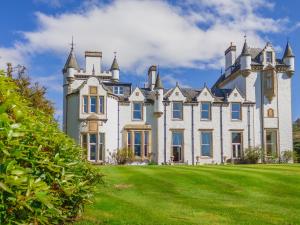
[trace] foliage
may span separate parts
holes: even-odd
[[[210,225],[300,225],[300,191],[299,187],[300,179],[300,164],[256,164],[254,165],[212,165],[190,166],[112,166],[105,167],[101,170],[107,175],[106,185],[98,185],[95,197],[95,204],[87,206],[83,215],[76,225],[114,224],[147,225],[193,225],[197,224]]]
[[[294,157],[294,152],[289,150],[285,150],[287,151],[283,151],[281,154],[281,159],[280,159],[282,163],[286,163],[290,162],[294,159],[295,155]]]
[[[128,148],[124,148],[117,150],[117,151],[113,156],[113,157],[115,160],[117,164],[122,165],[132,162],[135,159],[134,154],[132,150]]]
[[[294,123],[293,128],[293,132],[294,138],[293,136],[294,142],[294,151],[295,151],[297,156],[299,156],[300,156],[300,123],[300,119],[298,119],[297,122]],[[296,157],[296,162],[300,162],[300,158],[298,157]]]
[[[244,159],[246,163],[256,164],[260,158],[261,156],[262,149],[257,147],[253,148],[250,148],[246,149],[244,155]]]
[[[0,78],[0,224],[62,224],[71,219],[76,217],[83,209],[84,203],[88,202],[91,196],[93,186],[101,180],[101,175],[90,165],[82,159],[82,149],[76,145],[72,140],[59,130],[58,126],[53,120],[52,116],[38,109],[31,107],[31,102],[23,98],[19,95],[20,91],[17,85],[9,78],[2,75]]]
[[[29,106],[34,107],[32,108],[38,109],[49,115],[53,116],[54,114],[54,110],[53,103],[47,99],[45,97],[46,92],[46,88],[39,85],[37,82],[32,85],[29,76],[28,76],[23,73],[19,73],[16,79],[12,79],[17,86],[17,91],[20,95],[29,100],[28,101]]]

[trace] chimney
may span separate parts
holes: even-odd
[[[94,51],[86,51],[85,54],[86,69],[86,73],[90,74],[91,76],[93,73],[96,74],[96,75],[101,73],[101,66],[102,56],[102,52]]]
[[[236,59],[236,46],[231,42],[230,46],[228,48],[225,52],[225,73],[226,75],[231,73],[232,66],[234,63]]]
[[[155,86],[156,78],[157,69],[156,65],[152,65],[152,67],[151,65],[148,71],[148,89],[149,87],[152,91],[153,90]]]

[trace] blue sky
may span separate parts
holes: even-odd
[[[62,77],[61,70],[64,64],[70,48],[71,37],[74,36],[76,54],[81,67],[84,67],[84,50],[98,50],[103,52],[103,68],[108,70],[113,58],[113,52],[117,51],[118,59],[121,70],[120,77],[122,81],[130,81],[135,85],[142,85],[146,80],[146,71],[151,64],[159,64],[165,87],[171,87],[178,81],[181,86],[200,88],[205,84],[211,87],[219,76],[224,63],[224,52],[231,42],[236,43],[238,54],[244,41],[243,36],[247,34],[248,44],[252,47],[263,47],[267,41],[271,41],[280,59],[288,37],[290,41],[296,58],[296,72],[293,77],[293,119],[300,117],[300,106],[297,94],[300,86],[298,55],[300,55],[300,16],[298,12],[300,1],[288,0],[283,1],[259,0],[194,0],[144,1],[132,0],[110,1],[42,0],[2,0],[1,4],[0,25],[0,68],[5,68],[5,62],[25,65],[28,73],[34,81],[37,81],[48,88],[47,97],[53,101],[57,110],[57,117],[62,118]]]

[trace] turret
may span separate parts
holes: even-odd
[[[289,66],[288,72],[292,75],[294,72],[295,68],[294,64],[295,56],[293,54],[292,49],[288,41],[287,43],[283,57],[283,62],[288,66]]]
[[[111,70],[110,68],[112,75],[112,80],[115,81],[119,81],[119,71],[120,71],[118,63],[116,58],[116,54],[113,61],[113,62],[111,66]]]
[[[158,73],[155,84],[154,88],[155,94],[154,112],[154,114],[158,117],[160,117],[163,113],[163,86],[160,77],[159,73]]]
[[[65,77],[64,82],[65,84],[68,80],[68,82],[72,82],[74,78],[75,73],[80,70],[79,66],[76,59],[74,51],[74,45],[72,40],[71,50],[69,54],[68,58],[63,69],[63,73]]]
[[[229,47],[225,52],[225,74],[228,75],[231,73],[232,69],[232,67],[236,59],[236,46],[232,44],[232,41]]]
[[[156,75],[157,69],[156,65],[153,65],[149,68],[148,73],[148,88],[152,90],[153,90],[155,85],[156,79]]]
[[[250,74],[251,70],[251,56],[249,52],[249,49],[247,44],[247,40],[245,39],[244,45],[241,53],[240,60],[240,68],[242,72],[243,76],[248,76]]]

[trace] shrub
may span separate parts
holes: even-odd
[[[289,161],[293,160],[294,155],[293,151],[288,150],[281,153],[281,162],[286,163],[291,162]]]
[[[245,150],[244,157],[244,161],[247,163],[256,164],[260,158],[261,156],[262,149],[261,149],[257,147],[253,148],[249,148]]]
[[[117,151],[114,155],[113,157],[115,160],[117,164],[122,164],[120,165],[126,164],[131,162],[135,160],[134,154],[132,150],[128,148],[124,148],[117,150]]]
[[[0,224],[63,224],[79,215],[83,209],[84,203],[88,202],[92,194],[92,190],[94,185],[101,180],[101,175],[90,166],[82,157],[82,149],[75,144],[76,143],[59,130],[58,126],[53,117],[38,109],[30,107],[29,102],[25,99],[20,97],[16,84],[9,78],[0,75]]]

